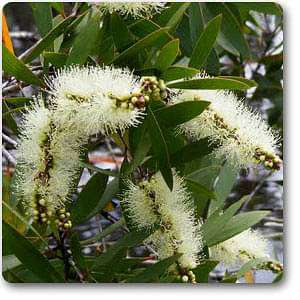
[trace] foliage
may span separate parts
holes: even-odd
[[[68,205],[73,225],[79,225],[94,216],[108,217],[114,223],[86,242],[77,238],[76,227],[62,231],[55,227],[33,223],[24,212],[21,199],[16,199],[13,192],[15,181],[9,172],[3,175],[3,213],[4,261],[3,277],[10,282],[184,282],[184,276],[173,274],[172,267],[178,261],[180,253],[156,262],[155,253],[148,257],[130,256],[129,250],[146,243],[147,239],[157,228],[145,231],[136,231],[127,215],[125,204],[121,202],[123,217],[119,220],[112,219],[109,208],[112,199],[120,199],[127,180],[135,177],[137,173],[160,171],[169,189],[173,188],[173,168],[184,178],[193,201],[197,217],[201,221],[204,246],[199,266],[193,270],[196,282],[208,282],[209,274],[219,262],[209,258],[209,248],[235,236],[261,221],[269,213],[265,211],[239,212],[243,202],[248,201],[246,197],[228,207],[225,202],[235,182],[239,171],[233,166],[210,155],[218,145],[213,145],[206,139],[192,141],[176,130],[177,126],[198,116],[209,106],[209,98],[205,101],[189,101],[170,106],[163,102],[155,101],[146,108],[146,116],[138,126],[111,136],[115,144],[123,150],[124,159],[120,170],[105,170],[89,164],[83,159],[80,167],[93,173],[86,185],[75,193],[77,199]],[[127,67],[139,76],[154,76],[164,80],[168,89],[188,89],[233,90],[241,96],[245,96],[248,103],[263,101],[267,96],[273,104],[269,110],[269,124],[282,131],[282,48],[274,43],[274,37],[282,28],[282,12],[280,7],[273,3],[184,3],[176,2],[168,4],[152,16],[133,17],[116,12],[101,14],[88,3],[65,4],[55,3],[32,3],[34,20],[41,37],[34,45],[18,58],[7,47],[3,46],[3,70],[7,78],[15,78],[22,87],[31,86],[46,89],[45,76],[53,75],[56,69],[74,64],[95,66],[110,65],[117,67]],[[3,100],[3,123],[13,136],[18,132],[18,113],[31,106],[31,98],[7,96]],[[124,234],[115,244],[104,250],[103,239],[120,228]],[[230,279],[235,281],[249,271],[260,266],[262,261],[255,261],[244,266]],[[94,243],[101,245],[91,256],[85,255],[84,248]],[[190,78],[203,70],[215,77],[205,78]],[[276,27],[264,32],[264,19]],[[85,148],[91,150],[96,148],[97,142],[90,140]],[[42,72],[35,72],[35,64],[40,64]],[[82,171],[74,181],[79,182]],[[283,270],[268,268],[277,273]]]

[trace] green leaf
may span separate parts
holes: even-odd
[[[216,210],[215,212],[211,214],[202,226],[201,228],[203,235],[203,241],[204,239],[206,245],[211,245],[213,242],[215,237],[224,227],[230,220],[241,206],[248,198],[246,195],[245,197],[243,197],[238,201],[233,204],[227,209],[226,209],[222,214],[221,209]]]
[[[191,190],[192,190],[198,194],[202,195],[204,197],[211,199],[215,199],[216,197],[215,193],[209,189],[205,186],[193,180],[186,178],[185,177],[186,184],[187,182],[187,187]]]
[[[22,55],[21,58],[25,63],[31,62],[34,59],[39,56],[40,53],[51,45],[52,42],[66,30],[66,27],[76,18],[73,16],[69,16],[69,17],[65,19],[62,21],[49,32],[40,40]]]
[[[163,78],[166,82],[184,78],[192,77],[200,72],[199,71],[198,69],[197,69],[180,66],[176,66],[174,65],[167,69],[162,75],[162,80]]]
[[[175,127],[192,119],[199,115],[209,106],[210,102],[204,101],[185,101],[177,104],[164,107],[155,111],[154,112],[156,118],[161,126],[166,127]]]
[[[202,139],[198,141],[190,143],[183,147],[179,150],[173,154],[172,154],[170,159],[172,167],[173,166],[175,166],[180,163],[184,162],[184,163],[192,161],[203,157],[210,153],[214,149],[214,145],[210,143],[208,139]]]
[[[156,68],[162,72],[163,72],[171,66],[171,65],[175,60],[179,52],[179,39],[174,39],[165,45],[161,50],[158,56],[156,61],[155,68]]]
[[[226,225],[214,238],[210,243],[208,246],[212,246],[219,243],[231,238],[232,237],[240,233],[249,228],[260,221],[262,219],[270,213],[269,211],[252,211],[250,212],[242,213],[237,215],[232,218],[231,219]]]
[[[8,75],[14,76],[17,79],[26,82],[26,83],[40,86],[44,83],[34,74],[32,72],[28,67],[11,53],[9,52],[5,46],[2,46],[2,65],[4,73]]]
[[[234,2],[233,5],[242,10],[250,10],[268,14],[274,14],[272,15],[282,16],[283,13],[282,10],[281,6],[277,3],[267,2],[262,2],[257,5],[257,3],[245,2]]]
[[[167,271],[169,267],[173,264],[180,258],[181,254],[176,254],[175,256],[169,257],[158,262],[146,268],[144,271],[140,272],[126,281],[129,283],[144,283],[155,282],[159,281],[159,277]]]
[[[168,27],[171,32],[175,30],[176,27],[180,22],[185,12],[191,3],[187,2],[173,2],[170,6],[169,8],[165,9],[159,14],[156,15],[153,19],[153,21],[162,27]]]
[[[208,74],[215,75],[215,76],[219,75],[220,71],[220,66],[219,57],[216,50],[213,48],[208,57],[205,65],[204,68]]]
[[[100,200],[95,207],[91,213],[90,216],[91,217],[93,216],[102,210],[113,198],[118,193],[119,187],[119,178],[117,177],[112,180],[112,181],[108,183],[102,196]]]
[[[207,59],[215,43],[218,34],[220,29],[221,21],[221,14],[210,21],[206,26],[204,30],[200,36],[194,48],[190,59],[189,66],[190,67],[198,68],[199,69],[203,66]]]
[[[217,198],[217,201],[213,204],[215,204],[214,208],[223,206],[224,202],[230,193],[235,182],[239,171],[239,169],[233,166],[230,162],[226,162],[223,166],[218,177],[218,178],[217,182],[215,186],[215,190]]]
[[[84,64],[94,48],[96,43],[99,32],[100,32],[99,17],[96,15],[88,19],[86,24],[81,29],[79,33],[76,37],[71,50],[68,58],[65,65],[78,64]],[[88,18],[88,16],[85,17]]]
[[[63,2],[51,2],[50,4],[58,13],[63,14],[64,14],[64,7]]]
[[[13,97],[11,98],[3,98],[3,102],[4,101],[8,104],[18,107],[22,107],[22,106],[30,104],[30,103],[33,99],[32,98],[22,97]]]
[[[225,276],[221,281],[221,283],[230,283],[228,284],[236,283],[237,279],[238,279],[237,277],[233,275],[234,276],[229,275],[227,276]]]
[[[91,269],[94,270],[101,269],[103,266],[108,265],[113,262],[114,264],[117,261],[113,261],[116,255],[122,251],[127,249],[127,248],[136,246],[144,241],[151,233],[152,232],[144,231],[133,231],[128,233],[120,239],[119,239],[117,243],[110,247],[107,252],[104,253],[95,259],[94,263]]]
[[[149,132],[153,151],[158,160],[160,170],[170,190],[172,190],[173,186],[173,177],[171,169],[169,153],[167,144],[162,130],[151,108],[149,107],[148,106],[149,126]]]
[[[43,55],[45,59],[45,61],[50,62],[53,66],[58,67],[63,67],[65,64],[67,60],[68,56],[67,54],[62,53],[48,52],[44,52]]]
[[[48,261],[34,246],[34,245],[21,235],[12,227],[10,225],[3,221],[3,239],[4,237],[3,245],[10,248],[18,259],[32,272],[41,279],[44,283],[51,282],[64,282],[63,278],[60,275],[51,265]]]
[[[122,18],[116,13],[111,14],[111,30],[114,43],[118,51],[121,52],[127,48],[127,47],[133,43],[133,38],[126,24]]]
[[[218,261],[210,260],[203,260],[205,261],[201,261],[199,266],[197,268],[193,269],[193,273],[194,273],[196,277],[196,281],[200,283],[206,283],[208,282],[209,274],[218,264],[219,263]]]
[[[219,76],[216,78],[225,79],[229,79],[236,80],[240,82],[244,83],[250,87],[253,88],[251,87],[256,87],[258,86],[256,82],[254,80],[250,80],[242,77],[234,76]]]
[[[37,28],[42,37],[44,37],[52,28],[52,13],[51,6],[49,2],[40,2],[36,3],[32,3],[30,4],[32,9],[33,14]]]
[[[280,272],[274,279],[272,282],[272,283],[276,283],[280,282],[283,278],[284,272]]]
[[[2,257],[2,272],[6,272],[6,271],[14,268],[22,264],[17,258],[15,255],[5,255],[3,256]]]
[[[204,21],[202,9],[201,4],[198,2],[192,2],[188,10],[189,29],[191,41],[193,46],[194,47],[200,35],[204,28],[205,23]]]
[[[244,58],[250,58],[251,56],[248,44],[247,43],[243,34],[241,26],[233,11],[229,7],[226,3],[211,3],[207,2],[205,4],[211,14],[215,16],[222,14],[222,20],[221,31],[229,42],[237,49]]]
[[[257,85],[253,80],[248,80],[243,78],[227,76],[228,77],[222,76],[224,77],[204,78],[198,79],[184,80],[172,83],[167,84],[168,88],[187,89],[209,89],[214,90],[219,89],[242,90],[246,90]],[[210,99],[205,99],[208,100]]]
[[[13,227],[18,231],[20,232],[19,228],[22,226],[27,229],[28,228],[43,242],[45,246],[47,246],[47,242],[45,240],[35,228],[18,212],[16,208],[12,207],[8,202],[2,201],[2,216],[4,221],[8,224]]]
[[[101,173],[97,173],[92,176],[79,195],[77,200],[75,204],[72,209],[72,219],[75,224],[79,224],[83,222],[89,218],[97,205],[103,194],[105,190],[108,178],[108,176]]]
[[[119,65],[125,65],[131,62],[129,61],[134,58],[140,51],[146,48],[151,46],[155,46],[156,43],[159,39],[160,38],[165,35],[168,29],[169,28],[161,28],[151,33],[145,37],[139,40],[134,44],[130,47],[125,50],[111,62],[111,63]]]

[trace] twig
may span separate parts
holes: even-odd
[[[94,240],[98,240],[102,239],[103,241],[104,237],[105,237],[113,232],[117,229],[121,227],[125,224],[125,222],[124,218],[121,218],[121,219],[112,224],[94,236],[88,239],[81,241],[81,245],[87,245],[94,241]]]
[[[61,251],[62,255],[62,257],[64,264],[64,270],[65,280],[68,281],[70,273],[70,266],[71,268],[70,261],[70,255],[68,252],[68,250],[65,245],[66,232],[64,231],[60,231],[59,234],[59,247]]]
[[[10,137],[4,133],[2,133],[2,136],[4,140],[15,147],[17,147],[18,143],[17,145],[17,142]]]
[[[17,31],[13,32],[10,32],[10,36],[11,38],[20,39],[29,39],[38,40],[37,36],[34,33],[26,31]]]
[[[129,148],[125,140],[124,139],[123,135],[122,135],[121,131],[118,131],[118,136],[119,134],[120,140],[121,140],[124,147],[124,157],[127,161],[127,158],[130,162],[132,160],[132,156],[129,150]]]
[[[101,223],[100,217],[97,213],[96,218],[96,222],[98,226],[99,230],[99,231],[100,236],[103,232],[103,229]],[[101,239],[102,246],[103,248],[103,252],[106,252],[106,246],[105,239],[104,235]]]
[[[254,196],[260,189],[263,185],[268,177],[271,175],[271,171],[266,174],[266,175],[262,177],[260,181],[254,189],[248,196],[248,197],[247,201],[244,202],[242,207],[241,210],[245,209],[250,201],[251,201]]]
[[[16,161],[14,157],[3,147],[2,148],[2,152],[3,154],[9,162],[9,163],[15,167],[16,165]]]

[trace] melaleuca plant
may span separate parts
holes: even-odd
[[[226,69],[226,59],[239,66],[239,73],[252,66],[250,60],[253,51],[248,44],[245,25],[253,21],[252,10],[247,4],[232,4],[236,11],[248,11],[235,20],[235,14],[224,13],[223,4],[177,2],[171,3],[149,2],[102,2],[61,5],[48,3],[32,4],[35,23],[42,38],[18,58],[13,53],[14,49],[6,43],[3,49],[3,69],[9,85],[36,87],[24,106],[18,103],[26,101],[11,87],[7,93],[16,93],[4,98],[8,110],[5,114],[4,124],[11,136],[4,136],[15,148],[12,154],[4,152],[7,158],[7,181],[13,175],[3,208],[4,260],[10,259],[14,263],[3,270],[4,278],[9,281],[37,282],[123,282],[199,283],[213,281],[213,270],[221,270],[224,282],[237,282],[256,269],[269,270],[282,277],[282,265],[273,254],[272,243],[259,228],[251,228],[267,218],[270,211],[253,209],[249,204],[262,183],[231,202],[226,201],[240,173],[262,173],[265,179],[282,173],[282,155],[280,126],[276,126],[250,104],[261,92],[256,68],[248,78],[237,76],[235,69]],[[271,2],[266,8],[266,15],[273,14],[281,23],[281,9]],[[100,231],[86,240],[79,234],[83,229],[89,231],[95,223]],[[231,17],[239,25],[234,35],[223,29],[231,22]],[[42,19],[46,15],[53,21],[47,30]],[[100,162],[111,161],[110,167],[95,164],[95,154]],[[14,103],[18,104],[18,111],[9,108]],[[40,72],[36,73],[33,63],[38,64]],[[117,239],[112,238],[115,232],[120,232]],[[201,9],[201,23],[197,17]],[[108,153],[104,160],[103,149]]]

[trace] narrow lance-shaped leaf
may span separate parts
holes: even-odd
[[[159,277],[160,276],[166,272],[170,266],[176,262],[181,255],[182,254],[177,254],[175,255],[162,260],[147,268],[143,271],[130,278],[127,282],[132,283],[145,283],[158,281]]]
[[[209,274],[218,264],[219,263],[218,261],[210,260],[204,260],[199,266],[193,270],[194,275],[195,274],[197,282],[202,283],[206,283],[208,282]]]
[[[188,162],[201,158],[210,153],[215,147],[207,138],[194,142],[190,143],[180,149],[171,155],[170,161],[172,166],[176,166],[176,164],[184,162]]]
[[[218,34],[220,29],[221,19],[221,14],[213,19],[209,22],[200,36],[194,48],[190,59],[189,66],[190,67],[198,68],[199,69],[203,66],[207,59],[215,43]]]
[[[133,43],[133,38],[126,24],[122,18],[116,13],[111,14],[111,30],[114,43],[119,52],[120,52],[126,49],[127,47]]]
[[[31,3],[31,6],[36,25],[40,34],[43,38],[52,28],[52,17],[51,4],[48,2],[39,2],[35,3]]]
[[[199,115],[209,106],[210,102],[206,101],[188,101],[180,103],[173,105],[164,107],[155,111],[154,113],[160,125],[164,127],[175,127],[180,124],[184,123],[194,118]]]
[[[251,54],[249,48],[242,31],[242,27],[234,14],[231,10],[226,3],[205,3],[205,5],[208,9],[210,13],[214,16],[222,14],[222,21],[221,30],[224,35],[229,42],[237,49],[244,58],[250,58]]]
[[[22,62],[11,53],[8,51],[6,47],[2,46],[2,61],[4,73],[14,76],[17,79],[26,82],[26,83],[40,86],[43,85],[43,82]]]
[[[164,72],[175,60],[179,52],[179,39],[175,39],[166,44],[161,50],[158,57],[157,58],[156,62],[155,67],[162,72]]]
[[[38,57],[40,53],[44,50],[59,36],[66,30],[66,28],[75,18],[74,16],[70,16],[62,21],[49,32],[40,40],[23,54],[20,57],[20,59],[27,63]]]
[[[222,212],[221,208],[214,211],[207,219],[202,226],[203,238],[206,244],[211,244],[211,241],[215,239],[214,238],[224,227],[234,215],[245,201],[248,199],[248,196],[244,196],[243,198],[233,204],[222,213],[220,212]]]
[[[190,5],[190,3],[188,2],[173,2],[170,6],[170,7],[164,10],[159,14],[156,15],[153,20],[156,23],[161,26],[170,28],[170,31],[174,31],[176,27],[180,22],[185,12]]]
[[[252,87],[255,87],[256,85],[255,81],[242,78],[236,77],[231,78],[231,76],[224,76],[220,77],[208,78],[203,78],[187,80],[180,81],[168,83],[167,85],[169,88],[186,89],[208,89],[212,90],[219,89],[242,90],[246,90]]]
[[[102,267],[110,264],[118,253],[121,251],[130,247],[136,246],[144,241],[151,233],[152,232],[146,231],[133,231],[128,233],[120,239],[118,241],[115,245],[111,246],[107,252],[97,257],[91,269],[93,270],[97,270],[102,268]]]
[[[272,2],[262,2],[257,5],[257,3],[253,2],[234,2],[233,5],[237,7],[241,10],[250,10],[268,14],[279,15],[277,16],[282,16],[282,9],[279,4]]]
[[[159,168],[166,182],[170,189],[171,191],[173,187],[173,177],[170,164],[170,160],[168,148],[161,128],[151,108],[149,106],[148,110],[149,114],[149,129],[150,139],[151,137],[152,148],[159,163]]]
[[[64,15],[64,6],[63,2],[51,2],[50,4],[56,11],[62,15]]]
[[[131,46],[124,51],[111,62],[111,63],[118,64],[127,64],[131,58],[138,54],[140,50],[152,46],[154,46],[159,39],[160,38],[164,35],[165,35],[168,29],[169,28],[161,28],[151,33],[145,37],[141,39]]]
[[[91,53],[94,47],[97,40],[98,35],[100,32],[99,17],[96,15],[91,17],[83,27],[76,38],[74,42],[68,58],[66,64],[66,65],[77,64],[84,64]],[[88,18],[88,16],[85,17]]]
[[[212,205],[214,206],[211,208],[212,212],[215,208],[219,207],[223,207],[224,202],[230,193],[236,180],[239,171],[240,170],[235,167],[229,162],[226,162],[223,166],[218,177],[218,179],[215,186],[215,190],[217,197],[217,201]]]
[[[32,272],[42,280],[46,283],[49,282],[63,282],[64,280],[60,275],[52,266],[44,256],[36,249],[32,243],[28,241],[25,237],[21,235],[12,227],[8,224],[3,221],[3,230],[4,246],[9,247],[20,261]]]
[[[45,61],[46,61],[52,64],[53,66],[58,67],[63,67],[68,57],[68,55],[63,53],[47,52],[45,52],[43,53],[44,57]]]
[[[209,244],[206,245],[211,246],[212,246],[219,243],[224,241],[244,231],[257,223],[271,212],[267,211],[250,211],[252,212],[241,213],[233,217],[219,233],[211,240]]]
[[[108,183],[100,199],[90,214],[89,217],[91,217],[93,216],[102,210],[113,198],[118,193],[119,187],[119,178],[117,177],[112,180],[112,181]]]
[[[83,189],[79,195],[77,200],[74,206],[71,211],[72,219],[75,224],[79,224],[84,221],[88,219],[98,203],[104,193],[108,178],[108,176],[100,173],[96,173],[98,174],[93,175]]]
[[[174,65],[174,66],[169,67],[161,76],[166,82],[180,79],[185,78],[192,77],[200,72],[199,71],[198,69]]]

